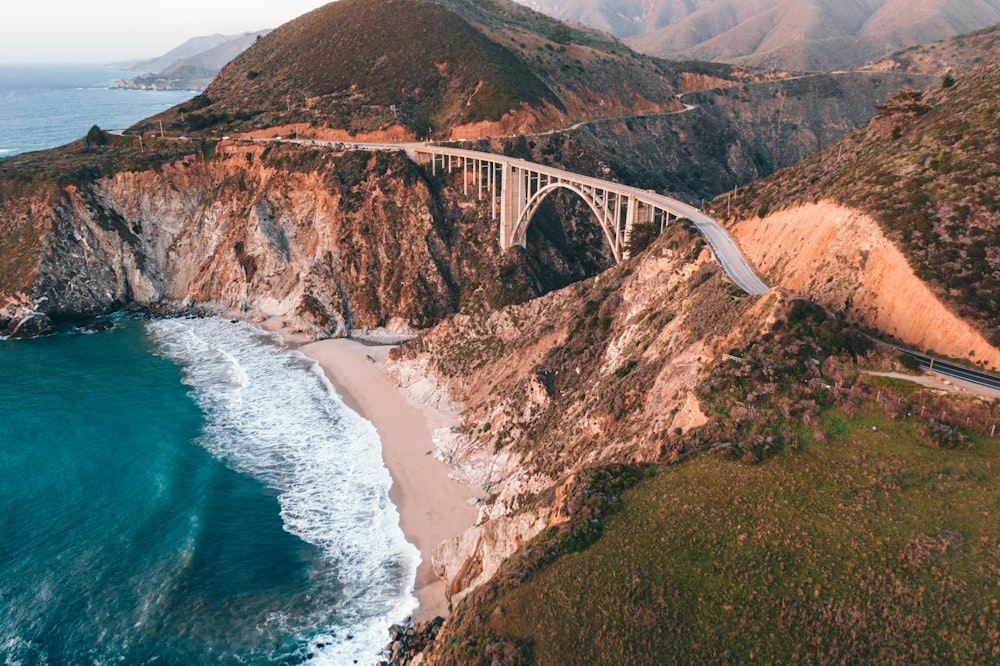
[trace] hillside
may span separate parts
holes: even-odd
[[[948,39],[912,47],[867,65],[864,69],[868,71],[903,71],[918,74],[935,75],[939,77],[964,72],[984,63],[995,60],[1000,56],[1000,23],[983,29],[964,34]]]
[[[895,309],[898,321],[920,323],[927,303],[876,303],[862,293],[901,294],[902,285],[894,278],[880,286],[864,281],[857,272],[842,281],[837,275],[823,282],[824,269],[807,258],[818,261],[842,254],[839,263],[863,272],[885,264],[886,251],[878,251],[882,234],[900,251],[914,277],[931,289],[946,308],[970,323],[990,345],[963,343],[937,351],[1000,367],[1000,249],[1000,147],[994,125],[1000,109],[1000,66],[991,61],[924,94],[912,91],[901,93],[882,106],[879,115],[866,127],[797,166],[715,202],[715,209],[727,217],[753,260],[778,284],[787,284],[795,271],[805,280],[789,286],[873,326],[880,318]],[[921,329],[944,340],[957,329],[926,321]],[[790,250],[775,238],[787,230],[797,261],[782,260],[778,253]],[[861,228],[862,243],[850,241],[845,234]],[[830,203],[823,216],[810,207]]]
[[[611,32],[640,52],[677,60],[713,60],[787,71],[830,71],[857,66],[900,49],[973,31],[1000,21],[1000,3],[996,0],[969,0],[958,3],[945,3],[934,0],[879,0],[861,3],[848,0],[702,0],[617,3],[604,0],[533,0],[524,3],[566,20],[583,22]]]
[[[679,21],[711,1],[709,0],[663,0],[651,2],[647,0],[622,0],[618,1],[604,0],[518,0],[521,4],[558,19],[588,25],[604,31],[622,39],[644,34]]]
[[[448,582],[454,613],[428,656],[432,664],[686,663],[758,656],[767,662],[788,663],[827,653],[849,662],[871,653],[883,664],[948,653],[952,643],[927,625],[962,636],[963,655],[988,656],[994,613],[972,601],[991,589],[996,555],[988,520],[977,507],[996,506],[997,492],[974,470],[997,461],[997,445],[986,436],[1000,418],[998,406],[914,389],[904,382],[865,377],[866,370],[899,368],[898,361],[835,316],[780,289],[752,298],[731,287],[692,228],[678,222],[645,251],[622,266],[522,305],[452,317],[395,352],[388,368],[417,401],[457,400],[464,408],[461,429],[439,436],[435,455],[451,464],[456,475],[486,489],[478,524],[435,550],[434,567]],[[945,499],[952,492],[972,492],[975,511]],[[961,594],[923,591],[942,576]],[[919,628],[892,619],[918,616]],[[952,551],[983,539],[990,545]],[[964,621],[970,612],[986,625]]]
[[[564,126],[590,118],[679,109],[674,93],[653,63],[594,30],[572,28],[506,0],[486,4],[465,0],[344,0],[320,8],[284,25],[256,43],[225,68],[201,97],[163,116],[163,122],[186,134],[206,130],[243,131],[296,124],[301,131],[343,130],[353,135],[394,130],[401,136],[447,136],[458,127],[505,134]]]

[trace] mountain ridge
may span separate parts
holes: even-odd
[[[158,58],[129,64],[127,68],[146,73],[129,79],[121,79],[110,87],[115,88],[135,89],[204,90],[224,66],[259,38],[267,34],[269,29],[237,35],[215,35],[193,38]]]
[[[678,60],[715,60],[747,66],[793,71],[828,71],[858,66],[900,49],[966,33],[1000,21],[1000,3],[995,0],[969,0],[963,3],[942,3],[930,0],[873,0],[866,2],[803,0],[700,0],[620,3],[597,0],[538,0],[524,3],[565,20],[584,22],[608,30],[642,53]]]

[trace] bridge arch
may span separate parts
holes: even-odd
[[[526,246],[526,236],[528,227],[538,209],[548,196],[559,189],[564,189],[574,193],[589,207],[596,218],[613,255],[615,262],[620,263],[626,256],[625,244],[627,240],[620,232],[619,224],[614,212],[598,199],[594,191],[569,182],[556,180],[544,185],[530,196],[513,227],[510,241],[512,245]]]

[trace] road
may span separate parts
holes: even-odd
[[[919,363],[921,368],[949,377],[957,379],[998,390],[1000,390],[1000,376],[993,375],[985,372],[964,367],[923,354],[891,345],[895,349],[901,353],[916,359]]]
[[[692,206],[672,198],[652,192],[519,159],[491,153],[438,146],[426,143],[377,143],[309,140],[310,139],[259,138],[249,140],[253,141],[294,143],[309,146],[337,147],[357,150],[390,151],[402,150],[412,155],[416,152],[434,152],[473,159],[489,159],[510,164],[515,167],[549,175],[558,178],[631,195],[642,201],[692,221],[708,242],[720,264],[736,285],[751,295],[764,294],[770,289],[753,271],[728,233],[712,218]]]
[[[756,274],[750,267],[729,234],[719,225],[717,221],[691,206],[669,198],[673,208],[687,208],[683,216],[691,220],[706,238],[713,249],[719,262],[733,281],[745,291],[752,295],[758,295],[766,293],[769,288]],[[664,199],[668,197],[659,197]]]

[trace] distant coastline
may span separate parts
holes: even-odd
[[[106,129],[122,129],[188,100],[197,93],[190,90],[168,90],[110,89],[110,85],[131,73],[120,65],[19,64],[15,65],[0,65],[0,159],[25,153],[58,147],[82,138],[94,124]]]

